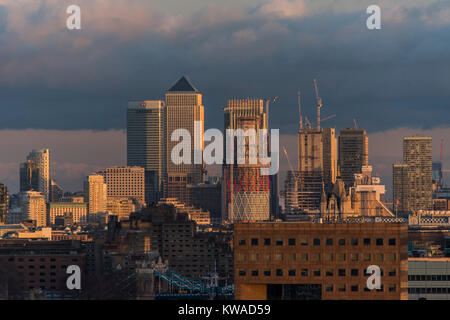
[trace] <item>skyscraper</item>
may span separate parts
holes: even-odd
[[[145,200],[147,204],[158,201],[163,196],[164,186],[166,179],[166,167],[167,163],[166,142],[166,110],[164,101],[158,100],[140,100],[138,101],[129,101],[127,112],[127,165],[145,168]]]
[[[232,222],[241,221],[258,221],[269,220],[270,216],[270,187],[269,176],[265,176],[261,175],[261,168],[265,166],[260,163],[259,155],[255,164],[251,164],[249,160],[250,151],[249,144],[249,138],[245,136],[245,163],[241,164],[237,164],[237,144],[233,145],[234,151],[234,164],[228,164],[224,160],[223,171],[223,194],[222,198],[224,219]],[[228,101],[225,111],[224,122],[225,129],[242,129],[244,132],[249,129],[254,129],[256,133],[257,153],[259,150],[259,130],[267,128],[267,124],[266,115],[264,111],[264,101],[261,99],[236,99]],[[224,156],[226,157],[226,151],[228,147],[226,140]]]
[[[27,157],[26,161],[20,165],[20,191],[30,191],[30,190],[39,192],[45,197],[45,201],[49,201],[50,176],[49,173],[50,162],[49,157],[49,149],[33,150]]]
[[[93,214],[106,212],[107,198],[107,186],[102,175],[98,174],[92,174],[94,175],[89,175],[86,179],[84,183],[84,192],[85,200],[88,204],[88,214]]]
[[[44,196],[40,192],[34,191],[27,191],[21,193],[21,199],[20,199],[22,214],[22,221],[27,220],[32,220],[35,224],[36,227],[43,227],[47,225],[47,214],[46,201]]]
[[[5,223],[6,223],[7,219],[8,209],[9,203],[9,199],[7,187],[3,184],[0,183],[0,224]]]
[[[183,76],[168,90],[165,96],[166,103],[167,121],[166,142],[167,140],[167,180],[165,196],[171,198],[178,198],[179,202],[186,203],[188,198],[187,184],[194,184],[201,183],[203,179],[203,158],[204,108],[202,101],[202,96],[192,83],[187,78]],[[176,129],[183,129],[189,132],[191,139],[191,145],[190,164],[183,163],[179,164],[174,163],[172,157],[172,150],[180,141],[172,141],[172,135]],[[201,154],[200,163],[194,163],[194,154]],[[199,125],[195,129],[195,122]]]
[[[414,212],[420,210],[432,210],[432,137],[426,137],[414,136],[412,137],[404,137],[403,142],[403,164],[394,164],[393,169],[393,184],[394,210],[405,213]]]
[[[362,172],[362,166],[368,166],[368,138],[365,130],[353,128],[348,128],[340,131],[339,140],[339,164],[342,178],[347,189],[353,185],[354,179],[354,174],[358,174]]]

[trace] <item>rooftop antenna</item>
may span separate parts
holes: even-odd
[[[321,109],[323,105],[322,103],[322,99],[319,95],[317,83],[317,81],[318,80],[314,79],[314,88],[316,97],[317,105],[317,129],[321,130],[320,129],[320,109]]]
[[[303,120],[301,110],[301,93],[299,89],[297,93],[298,103],[299,120],[299,129],[302,130],[303,128]]]
[[[358,129],[357,123],[355,118],[353,118],[353,121],[354,125],[353,129]]]

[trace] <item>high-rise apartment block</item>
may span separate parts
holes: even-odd
[[[59,217],[71,216],[71,223],[84,223],[88,222],[87,203],[60,202],[49,203],[49,216],[51,224],[55,224],[55,220]]]
[[[228,141],[225,141],[225,148],[224,157],[226,158],[227,150],[233,148],[234,152],[233,164],[228,164],[224,158],[223,173],[223,177],[222,199],[224,220],[233,221],[261,221],[270,219],[270,186],[269,175],[261,175],[261,169],[268,166],[266,164],[262,164],[259,158],[259,138],[260,130],[267,129],[267,123],[266,114],[264,111],[264,100],[260,99],[235,99],[228,101],[225,111],[224,124],[225,130],[230,129],[236,130],[239,129],[243,130],[244,136],[248,129],[255,130],[256,135],[255,140],[256,163],[250,163],[250,139],[248,136],[244,137],[244,144],[245,158],[242,164],[237,163],[237,151],[239,139],[233,139],[234,146],[228,146]]]
[[[339,164],[341,175],[347,189],[353,186],[354,179],[354,175],[362,173],[362,166],[369,166],[368,157],[368,137],[365,130],[353,128],[348,128],[340,131],[339,140]]]
[[[45,197],[40,192],[34,191],[28,191],[21,193],[20,203],[21,211],[21,221],[29,220],[33,221],[36,227],[45,227],[47,224],[47,210]]]
[[[202,96],[192,83],[186,77],[182,77],[168,90],[165,96],[167,119],[166,137],[167,141],[167,183],[165,196],[171,198],[178,198],[180,202],[185,203],[187,200],[187,184],[197,184],[203,181],[203,145],[204,122],[204,107],[202,103]],[[191,138],[191,145],[190,164],[183,163],[179,164],[173,162],[172,156],[178,157],[178,154],[172,155],[172,150],[179,142],[178,140],[172,141],[172,135],[178,129],[186,130],[189,134]],[[199,155],[200,163],[195,163],[194,158],[195,154]]]
[[[167,152],[166,147],[166,110],[164,101],[158,100],[141,100],[137,101],[129,101],[127,112],[127,165],[145,168],[145,199],[146,203],[156,202],[163,196],[164,186],[166,179]]]
[[[33,150],[27,157],[26,161],[20,165],[20,191],[30,191],[30,190],[39,192],[44,196],[46,201],[49,201],[50,176],[49,173],[50,162],[49,155],[49,149],[41,149],[39,150]]]
[[[92,174],[85,178],[84,185],[84,194],[85,200],[88,204],[88,214],[93,214],[106,212],[107,196],[107,186],[104,180],[104,176],[99,174]]]
[[[432,137],[405,137],[403,141],[403,164],[394,164],[393,169],[394,197],[394,210],[400,212],[404,213],[421,210],[432,210]]]

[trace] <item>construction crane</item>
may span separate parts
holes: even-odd
[[[301,93],[299,89],[297,93],[298,103],[299,120],[299,129],[302,130],[303,128],[303,122],[301,108]]]
[[[305,118],[305,124],[310,130],[312,127],[312,125],[307,116]]]
[[[333,114],[331,115],[330,115],[322,119],[321,118],[321,122],[331,119],[337,116],[335,115],[337,114]]]
[[[314,88],[316,97],[317,105],[317,129],[321,130],[320,129],[320,120],[321,122],[320,115],[320,109],[321,109],[323,105],[322,103],[322,99],[319,95],[317,83],[317,81],[318,80],[314,79]]]
[[[265,103],[266,119],[266,128],[269,129],[269,106],[270,102],[276,102],[278,99],[278,97],[274,97],[270,98],[266,98],[264,99]]]

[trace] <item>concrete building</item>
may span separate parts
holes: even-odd
[[[145,200],[147,204],[157,201],[163,196],[164,186],[166,179],[167,153],[166,146],[166,124],[167,118],[165,105],[164,101],[158,100],[141,100],[137,101],[129,101],[127,112],[127,165],[145,168]]]
[[[405,137],[403,141],[403,164],[394,164],[393,170],[394,194],[394,204],[395,210],[404,213],[414,212],[420,210],[432,210],[432,137],[423,137],[415,136],[413,137]]]
[[[408,300],[450,300],[450,257],[437,257],[427,258],[429,257],[413,258],[408,258]]]
[[[63,197],[64,191],[61,186],[60,186],[52,179],[51,178],[50,184],[50,188],[49,190],[50,194],[49,198],[49,202],[60,202]]]
[[[187,193],[186,186],[189,184],[195,184],[203,182],[203,151],[204,145],[203,141],[204,125],[204,107],[202,103],[202,95],[189,80],[183,76],[168,90],[165,96],[167,119],[167,129],[166,133],[167,149],[167,180],[165,197],[174,198],[178,198],[181,202],[185,203],[187,199]],[[172,149],[180,142],[171,140],[172,135],[176,129],[183,129],[189,132],[191,139],[191,145],[190,164],[177,164],[173,162],[172,155]],[[200,163],[196,164],[193,157],[196,154],[200,155]],[[200,125],[195,129],[196,122]],[[176,157],[180,156],[173,154]]]
[[[347,189],[353,185],[354,179],[354,175],[362,172],[362,166],[369,166],[368,145],[368,137],[365,130],[353,128],[348,128],[340,131],[339,138],[339,164],[342,178]]]
[[[106,212],[107,198],[107,186],[104,180],[103,175],[97,174],[87,176],[84,182],[84,194],[85,200],[88,204],[88,214],[95,214],[101,212]]]
[[[136,203],[132,198],[128,197],[108,197],[106,207],[107,211],[110,215],[114,215],[118,216],[118,221],[124,220],[128,220],[131,213],[141,209],[142,206]]]
[[[97,173],[103,176],[107,187],[107,195],[108,199],[113,198],[128,198],[133,200],[140,206],[145,206],[145,169],[142,167],[111,167]]]
[[[187,213],[188,219],[194,221],[199,225],[211,225],[211,216],[209,211],[203,210],[192,206],[188,206],[179,202],[176,198],[162,198],[158,204],[159,205],[173,205],[177,212],[183,213]]]
[[[0,183],[0,224],[3,224],[7,222],[8,211],[9,205],[9,198],[8,191],[7,187],[3,184]]]
[[[70,213],[72,218],[72,223],[84,223],[88,222],[88,218],[87,203],[78,203],[62,202],[52,203],[52,201],[49,205],[49,212],[50,222],[52,225],[55,224],[55,219],[58,217],[62,217]]]
[[[262,164],[259,158],[259,140],[260,130],[267,129],[267,116],[264,110],[264,101],[261,99],[233,99],[228,101],[224,117],[224,126],[225,130],[231,129],[236,130],[241,129],[245,134],[252,130],[256,133],[255,139],[256,147],[254,151],[256,152],[254,164],[250,162],[250,137],[245,135],[243,146],[239,146],[239,138],[233,139],[234,146],[228,146],[227,140],[225,141],[224,162],[223,169],[222,208],[223,219],[231,222],[240,221],[262,221],[270,219],[270,185],[269,176],[265,176],[261,175],[261,168],[267,167],[267,164]],[[234,150],[233,161],[232,165],[226,160],[228,149]],[[243,148],[245,153],[242,163],[238,163],[238,148]]]
[[[297,201],[291,202],[298,205],[297,210],[308,212],[318,212],[320,209],[320,203],[323,186],[327,191],[335,181],[337,172],[337,142],[335,136],[335,129],[331,128],[324,128],[320,129],[314,128],[300,128],[298,135],[298,172],[291,174],[288,181],[295,182],[293,185],[289,184],[287,191],[292,193],[291,195],[298,197]]]
[[[39,192],[44,195],[45,201],[49,201],[50,176],[49,173],[50,168],[49,149],[41,149],[39,150],[33,150],[27,157],[26,161],[20,165],[20,191],[35,191]]]
[[[47,208],[46,203],[45,196],[39,192],[35,191],[27,191],[21,193],[20,198],[21,217],[21,221],[29,220],[33,221],[36,227],[43,227],[47,226]]]
[[[408,237],[406,224],[392,223],[310,223],[294,222],[266,223],[240,223],[234,225],[235,287],[235,299],[244,300],[284,299],[289,300],[328,300],[332,299],[347,300],[355,299],[360,300],[391,300],[408,299],[408,268],[407,251]],[[366,271],[370,265],[377,265],[381,270],[381,289],[367,289],[368,275]]]

